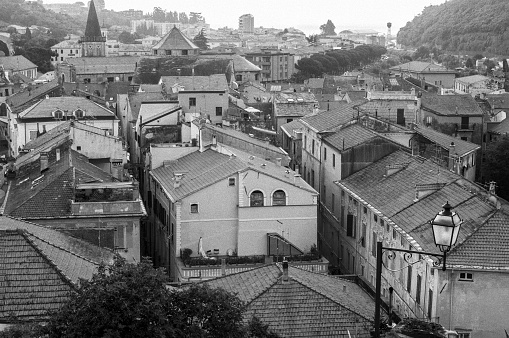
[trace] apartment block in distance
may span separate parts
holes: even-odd
[[[239,32],[244,33],[254,33],[254,16],[250,14],[245,14],[239,17]]]

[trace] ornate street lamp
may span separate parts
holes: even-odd
[[[446,255],[456,243],[461,225],[463,221],[456,212],[451,212],[451,207],[448,202],[443,205],[443,210],[436,215],[430,222],[432,228],[435,244],[443,254],[439,254],[421,251],[416,251],[401,249],[383,247],[381,241],[377,242],[377,256],[375,305],[375,337],[380,338],[380,332],[381,278],[383,261],[382,258],[384,252],[388,252],[388,258],[395,259],[397,252],[402,252],[404,260],[410,265],[416,263],[425,258],[412,262],[410,260],[413,253],[425,256],[432,256],[438,258],[438,261],[433,263],[436,267],[442,265],[442,270],[446,271]]]

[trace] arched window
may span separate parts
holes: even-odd
[[[274,192],[272,198],[272,205],[276,205],[280,206],[282,205],[286,205],[286,195],[284,191],[282,190],[278,190]]]
[[[78,108],[79,109],[76,109],[73,113],[74,116],[78,119],[82,119],[85,115],[84,111],[83,110]]]
[[[250,206],[264,206],[264,196],[262,191],[256,190],[257,191],[253,191],[250,196]]]

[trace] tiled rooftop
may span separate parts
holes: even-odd
[[[281,92],[276,95],[274,100],[277,104],[284,103],[316,103],[318,102],[314,94],[313,93],[301,92]]]
[[[37,67],[36,65],[22,55],[17,55],[15,56],[4,56],[0,58],[0,65],[3,65],[4,70],[23,70],[35,68]]]
[[[460,246],[453,248],[448,257],[448,264],[459,267],[475,267],[483,269],[508,270],[509,247],[507,243],[509,239],[509,215],[499,211],[476,231]],[[463,211],[458,214],[463,218]]]
[[[317,103],[307,102],[309,103],[303,102],[296,102],[292,103],[277,103],[276,106],[275,113],[276,117],[303,117],[307,115],[312,114]]]
[[[302,118],[301,121],[304,125],[311,128],[317,132],[323,132],[332,130],[345,124],[352,120],[355,116],[357,112],[353,109],[354,103],[349,104],[345,102],[341,104],[340,108],[327,111],[323,111],[313,115]]]
[[[294,130],[301,130],[305,127],[304,126],[300,120],[293,120],[293,121],[282,125],[280,128],[288,135],[292,136]]]
[[[10,182],[9,191],[7,196],[4,214],[25,219],[35,219],[43,217],[51,217],[55,218],[64,217],[71,213],[69,200],[74,199],[73,182],[81,182],[112,181],[112,176],[90,163],[86,157],[69,148],[63,150],[59,161],[50,156],[49,169],[41,174],[40,169],[40,162],[37,157],[25,162],[22,167],[18,168],[18,175],[16,179]]]
[[[118,57],[100,57],[78,58],[70,58],[65,61],[69,64],[71,64],[75,67],[77,75],[94,74],[113,74],[118,73],[123,74],[135,72],[137,64],[141,58],[138,56],[133,57],[129,56],[120,56]]]
[[[236,54],[230,55],[210,55],[202,54],[199,58],[206,59],[225,59],[232,60],[234,66],[235,72],[258,72],[262,70],[259,67],[255,65],[241,56]]]
[[[468,84],[472,84],[483,81],[489,81],[490,79],[491,78],[481,75],[471,75],[473,76],[469,76],[457,78],[455,79],[457,83],[458,82]]]
[[[30,91],[25,89],[14,94],[8,97],[7,101],[13,110],[20,111],[16,108],[21,107],[29,102],[37,99],[43,98],[43,96],[55,90],[59,87],[58,81],[56,80],[50,82],[33,86]]]
[[[402,151],[397,151],[389,155],[350,176],[343,180],[337,183],[352,191],[386,216],[391,217],[414,203],[416,184],[439,183],[451,183],[459,177],[453,174],[428,160],[422,160]],[[387,167],[395,164],[401,164],[403,168],[392,174],[387,176]]]
[[[423,136],[433,142],[436,143],[445,149],[449,149],[451,143],[454,142],[455,146],[455,152],[460,156],[462,156],[480,148],[480,146],[476,144],[456,138],[452,136],[441,133],[430,128],[415,126],[414,130],[419,134]]]
[[[486,97],[486,102],[490,104],[491,108],[496,109],[498,109],[509,108],[509,93],[504,93],[500,94],[487,94]]]
[[[445,72],[449,71],[445,67],[428,62],[416,61],[412,61],[407,63],[395,66],[390,68],[390,70],[395,71],[421,72]]]
[[[170,32],[163,36],[159,42],[151,48],[157,50],[161,49],[168,50],[181,50],[200,49],[196,45],[177,28],[173,27]]]
[[[85,118],[89,117],[93,117],[97,119],[116,119],[115,114],[106,108],[94,102],[83,97],[52,97],[43,99],[26,109],[18,115],[18,118],[23,119],[53,118],[52,112],[58,109],[62,111],[66,114],[70,114],[77,109],[82,109],[85,113]]]
[[[14,315],[17,320],[25,321],[30,320],[45,320],[48,310],[55,310],[64,304],[73,288],[72,284],[59,272],[56,266],[45,257],[25,234],[16,230],[0,230],[0,322],[9,322]]]
[[[162,76],[161,81],[164,85],[167,93],[176,92],[184,90],[185,91],[200,91],[207,90],[226,91],[228,87],[225,74],[214,74],[209,76]],[[174,92],[172,88],[177,88]]]
[[[251,169],[299,187],[312,193],[317,192],[301,179],[294,181],[293,175],[286,174],[287,168],[278,165],[261,158],[256,157],[235,148],[220,145],[225,149],[236,155],[234,156],[228,156],[211,149],[206,150],[203,152],[195,151],[174,161],[167,165],[154,169],[151,173],[157,181],[177,200],[181,199],[193,193],[213,184],[234,174]],[[174,188],[173,172],[185,172],[178,188]]]
[[[372,138],[377,136],[374,132],[361,126],[357,124],[353,124],[335,131],[333,134],[329,135],[324,138],[324,142],[327,143],[339,151],[346,150],[357,145],[365,142]]]
[[[262,267],[204,282],[214,288],[219,287],[236,294],[242,300],[247,303],[246,317],[257,316],[263,323],[268,324],[270,329],[283,337],[332,337],[348,335],[348,331],[355,332],[357,326],[359,334],[369,335],[364,324],[372,323],[374,311],[374,300],[362,289],[356,284],[350,281],[307,271],[289,266],[289,283],[282,284],[282,269],[274,263]]]
[[[454,116],[468,115],[475,116],[482,116],[483,112],[473,97],[469,94],[459,95],[439,95],[427,93],[423,93],[421,100],[423,110],[427,110],[439,115]]]

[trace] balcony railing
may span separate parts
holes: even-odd
[[[181,259],[177,259],[177,267],[180,281],[188,281],[210,279],[250,270],[263,265],[272,263],[276,259],[271,256],[253,256],[225,257],[219,256],[214,259],[203,259],[203,258],[187,260],[189,264],[185,264]],[[300,259],[296,257],[292,257],[289,261],[291,266],[297,267],[312,272],[327,274],[329,262],[324,257],[314,260],[306,260],[308,257]],[[225,263],[228,257],[231,264]],[[203,265],[193,265],[195,264],[205,264]],[[278,260],[281,261],[282,257]]]
[[[143,212],[141,205],[141,201],[126,201],[104,202],[79,202],[71,201],[71,211],[73,215],[87,215],[128,214],[137,214]]]

